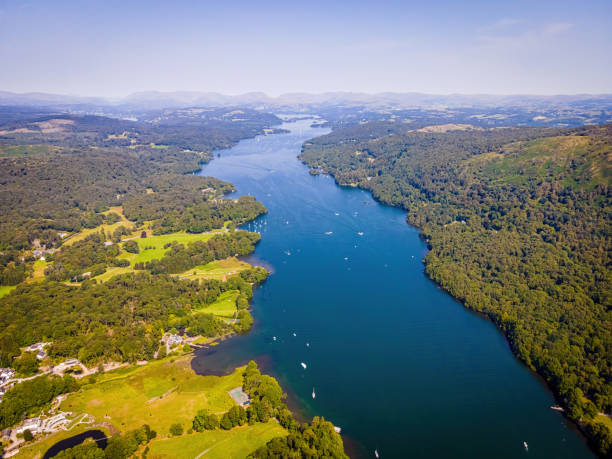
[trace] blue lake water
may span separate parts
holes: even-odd
[[[422,259],[428,251],[417,230],[407,225],[403,211],[377,204],[366,191],[338,187],[329,176],[309,176],[308,169],[297,158],[303,141],[328,132],[311,127],[309,119],[282,125],[292,133],[262,136],[244,141],[221,153],[200,172],[234,183],[238,195],[253,194],[270,212],[244,227],[263,234],[252,259],[272,271],[270,278],[255,293],[252,310],[256,321],[252,333],[223,342],[212,353],[202,352],[192,362],[197,371],[225,371],[253,359],[277,379],[290,396],[290,406],[306,419],[319,414],[340,427],[349,453],[356,457],[373,457],[376,448],[382,457],[512,458],[517,457],[576,458],[593,456],[584,442],[560,414],[549,408],[556,402],[541,381],[514,358],[504,338],[491,323],[465,309],[424,275]]]

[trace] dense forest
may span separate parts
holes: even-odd
[[[213,303],[224,291],[237,290],[246,301],[237,302],[247,307],[252,294],[252,283],[262,282],[267,276],[262,268],[252,268],[224,282],[216,280],[188,281],[168,276],[140,273],[117,276],[102,284],[85,280],[79,288],[52,281],[20,285],[12,294],[4,297],[0,303],[0,367],[10,366],[15,358],[21,354],[20,348],[44,340],[52,342],[49,351],[50,358],[61,361],[69,357],[76,357],[89,366],[104,361],[134,361],[153,358],[163,333],[172,329],[185,328],[193,333],[211,337],[235,331],[243,332],[240,322],[231,324],[206,312],[204,308]]]
[[[304,143],[301,159],[312,168],[312,173],[330,173],[341,185],[358,186],[371,191],[379,201],[406,209],[408,223],[420,228],[431,249],[425,259],[427,274],[469,308],[487,315],[504,331],[514,352],[530,367],[544,376],[573,420],[581,422],[603,455],[610,451],[612,435],[604,424],[592,421],[599,412],[611,413],[612,405],[612,329],[611,236],[610,217],[612,210],[612,125],[561,130],[542,128],[511,128],[489,129],[451,125],[409,130],[394,123],[375,122],[347,127]]]

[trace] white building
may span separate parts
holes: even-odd
[[[22,433],[26,430],[30,430],[31,433],[34,434],[38,433],[41,430],[42,422],[39,417],[35,418],[26,419],[21,426],[16,428],[16,433]]]
[[[33,352],[44,351],[45,347],[51,344],[50,342],[40,342],[31,345],[24,348],[24,351],[29,352]]]
[[[170,334],[167,338],[167,342],[169,346],[171,346],[178,345],[183,343],[183,339],[180,335]]]
[[[10,368],[0,368],[0,384],[4,384],[14,377],[16,371]]]

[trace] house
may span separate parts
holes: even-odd
[[[113,242],[111,241],[105,241],[104,244],[104,246],[109,247],[107,246],[112,246],[113,244]]]
[[[40,342],[33,344],[24,348],[24,351],[29,352],[36,352],[44,350],[45,347],[51,344],[50,342]]]
[[[46,359],[47,353],[43,350],[39,350],[36,355],[36,358],[39,360],[43,360],[45,357]]]
[[[67,366],[80,365],[80,361],[78,359],[74,358],[69,358],[71,359],[68,359],[64,362],[63,363],[64,366]]]
[[[167,338],[167,344],[170,346],[179,345],[183,343],[183,338],[179,335],[174,334],[170,334]]]
[[[12,378],[13,378],[15,374],[15,370],[14,370],[10,368],[0,368],[0,384],[4,384]]]
[[[26,419],[21,426],[16,428],[16,433],[22,433],[26,430],[30,430],[31,434],[35,434],[39,432],[42,426],[42,422],[39,417],[34,418]]]

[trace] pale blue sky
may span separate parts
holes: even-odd
[[[85,95],[122,96],[141,90],[195,90],[235,94],[260,90],[272,95],[293,91],[318,92],[328,91],[462,93],[530,94],[612,93],[612,1],[418,1],[248,1],[116,1],[0,0],[0,90],[20,92],[38,91]]]

